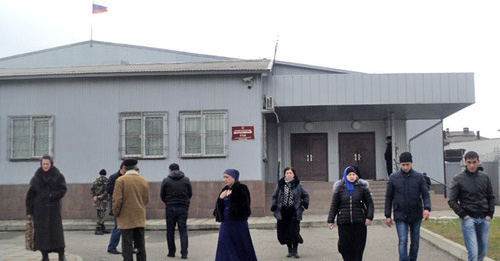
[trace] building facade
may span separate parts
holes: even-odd
[[[271,60],[246,60],[103,42],[88,41],[0,59],[0,167],[3,171],[0,178],[1,209],[0,219],[24,218],[24,199],[29,181],[39,164],[38,158],[45,153],[53,154],[56,165],[65,176],[70,188],[64,200],[63,214],[65,218],[94,218],[91,210],[90,185],[103,167],[109,173],[115,172],[124,158],[138,158],[140,171],[151,184],[151,203],[148,207],[148,218],[164,217],[164,208],[159,196],[161,180],[167,175],[169,163],[177,162],[193,183],[194,195],[190,217],[210,217],[216,197],[222,185],[222,172],[227,168],[240,169],[240,178],[252,190],[252,212],[254,216],[267,215],[269,207],[269,190],[274,187],[285,166],[294,166],[304,182],[335,182],[346,165],[357,165],[365,179],[382,180],[387,178],[384,157],[386,135],[393,135],[394,170],[400,153],[410,150],[414,155],[414,167],[439,180],[444,177],[442,130],[442,119],[474,102],[474,82],[472,73],[408,74],[370,74]]]

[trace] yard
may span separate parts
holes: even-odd
[[[459,219],[457,218],[450,219],[449,217],[445,219],[431,219],[422,223],[423,227],[433,232],[441,235],[459,244],[464,245],[461,230]],[[489,248],[487,256],[495,260],[500,260],[500,222],[499,218],[493,218],[490,224],[489,239]]]

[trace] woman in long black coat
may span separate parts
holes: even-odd
[[[288,248],[288,252],[287,257],[292,257],[299,258],[298,251],[298,244],[304,242],[300,234],[300,223],[304,209],[307,209],[309,205],[309,195],[300,182],[293,168],[288,167],[284,169],[284,177],[279,180],[272,196],[272,204],[271,211],[273,211],[277,221],[277,230],[278,240],[282,245],[286,244]]]
[[[255,261],[257,260],[250,233],[247,220],[251,213],[250,202],[251,204],[250,193],[246,185],[239,183],[239,171],[235,169],[226,169],[223,175],[225,185],[216,201],[214,212],[213,212],[217,222],[221,222],[219,230],[219,235],[215,260],[218,261]]]
[[[336,217],[337,219],[339,239],[338,244],[338,250],[345,261],[361,261],[366,243],[367,229],[373,219],[374,211],[374,206],[370,191],[367,182],[359,178],[356,168],[349,166],[344,170],[344,179],[337,181],[334,185],[334,191],[328,218],[328,224],[330,229],[332,229]]]
[[[34,240],[35,238],[35,249],[41,251],[42,255],[42,261],[49,260],[48,255],[51,252],[57,252],[59,255],[59,260],[66,260],[64,253],[65,244],[63,230],[61,212],[61,200],[64,196],[67,190],[65,179],[58,169],[53,164],[53,160],[48,154],[41,157],[40,166],[35,173],[30,182],[30,186],[27,193],[26,202],[26,210],[27,218],[33,220],[35,231]]]

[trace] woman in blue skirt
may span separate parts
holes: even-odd
[[[250,194],[247,186],[239,182],[239,171],[235,169],[227,169],[223,175],[225,186],[220,193],[215,206],[214,214],[216,221],[221,222],[219,230],[219,236],[215,261],[252,261],[257,260],[250,233],[247,220],[251,213],[250,204]]]

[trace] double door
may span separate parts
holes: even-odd
[[[291,134],[291,157],[292,165],[295,169],[300,180],[307,181],[328,181],[328,166],[327,162],[328,156],[327,150],[328,146],[327,137],[327,133],[317,133],[313,134]]]
[[[375,148],[375,134],[371,131],[366,133],[339,133],[339,178],[343,178],[343,172],[346,166],[355,166],[358,168],[363,179],[376,179]]]

